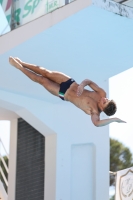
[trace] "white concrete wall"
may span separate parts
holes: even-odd
[[[0,179],[0,199],[3,200],[7,200],[8,198],[8,196],[6,192],[2,182],[1,181]]]
[[[7,109],[14,111],[18,115],[23,118],[34,127],[47,137],[51,135],[57,134],[57,144],[54,143],[53,150],[54,148],[53,155],[51,155],[51,150],[50,153],[47,147],[47,157],[53,156],[54,160],[52,165],[56,164],[53,170],[53,177],[57,176],[56,177],[56,184],[55,183],[51,189],[50,183],[46,190],[50,194],[52,190],[56,186],[56,200],[62,199],[65,200],[74,200],[75,196],[79,200],[83,193],[85,195],[84,200],[91,199],[89,200],[108,199],[108,187],[109,179],[108,175],[109,165],[109,143],[108,126],[103,127],[99,128],[95,127],[91,122],[90,117],[80,110],[73,105],[68,102],[64,102],[60,99],[59,103],[54,104],[29,98],[11,93],[0,91],[0,98],[3,103],[3,107],[9,108]],[[47,198],[44,200],[53,200],[53,196],[49,199]],[[92,189],[87,189],[91,185]],[[77,193],[74,191],[78,189]],[[75,166],[76,162],[78,165]],[[54,171],[55,168],[56,174]],[[55,151],[56,145],[57,147]],[[89,167],[83,166],[85,165]],[[86,175],[88,178],[87,180]],[[51,180],[54,181],[55,179]]]
[[[10,121],[10,144],[9,161],[9,168],[8,185],[8,200],[15,200],[15,196],[16,182],[16,167],[17,151],[17,117],[15,120],[15,118]]]
[[[15,71],[16,69],[7,68],[7,63],[2,62],[2,65],[6,67],[2,69],[3,73],[7,72],[11,75],[7,78],[1,79],[0,96],[0,103],[1,107],[13,112],[24,119],[46,137],[46,153],[47,151],[46,160],[45,198],[45,200],[76,200],[81,200],[81,196],[83,200],[91,200],[108,199],[108,194],[109,178],[108,174],[109,168],[109,134],[108,126],[97,128],[92,124],[89,116],[68,102],[64,102],[56,97],[52,97],[42,89],[43,90],[38,90],[41,87],[20,75],[20,72]],[[55,12],[32,22],[0,38],[0,53],[7,53],[3,59],[8,59],[7,54],[12,52],[7,52],[7,51],[26,40],[50,27],[74,13],[85,7],[90,5],[92,1],[86,0],[77,0],[71,4]],[[20,49],[13,49],[15,55],[16,54],[22,51],[23,56],[25,52],[32,59],[37,53],[35,48],[35,54],[32,54],[33,47],[27,52],[25,51],[28,44],[24,47],[20,46]],[[77,77],[86,78],[87,73],[89,77],[93,67],[88,65],[86,70],[84,72],[81,68]],[[29,96],[22,91],[27,89],[33,90],[35,95]],[[43,62],[44,55],[40,58],[40,52],[44,51],[40,44],[38,53],[39,55],[38,59]],[[37,90],[41,91],[41,94],[45,93],[45,97],[40,100],[38,95]],[[69,68],[67,72],[72,72],[69,74],[75,74],[76,65],[73,69]],[[107,82],[102,82],[101,86],[108,89]],[[100,78],[95,74],[95,79],[101,80],[103,80],[103,76]],[[22,83],[23,88],[17,85],[17,81]],[[65,71],[64,66],[59,66],[61,70]],[[5,45],[8,40],[11,44]],[[11,91],[9,87],[9,82],[12,87]],[[15,41],[11,39],[15,37]],[[14,196],[10,199],[14,200]],[[9,81],[4,82],[5,79]],[[18,90],[15,90],[16,86]],[[28,90],[29,94],[31,91]]]

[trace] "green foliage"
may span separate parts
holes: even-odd
[[[109,199],[111,200],[115,200],[115,195],[114,195]]]
[[[117,172],[117,171],[125,169],[133,166],[133,164],[132,153],[131,153],[129,148],[125,147],[122,143],[117,140],[110,138],[110,171]],[[110,185],[114,185],[115,181],[115,177],[111,175],[110,178]]]
[[[3,156],[5,162],[8,167],[8,157],[7,156]]]

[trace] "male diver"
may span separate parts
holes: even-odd
[[[103,111],[106,115],[110,116],[114,115],[117,109],[116,104],[113,100],[110,100],[106,98],[106,92],[95,83],[92,81],[88,79],[83,80],[80,84],[77,84],[75,80],[68,76],[60,72],[55,71],[51,71],[47,69],[32,64],[26,63],[22,61],[18,58],[9,57],[9,61],[11,65],[12,65],[21,71],[33,81],[34,81],[40,84],[48,91],[52,94],[56,96],[61,98],[62,100],[69,101],[82,110],[87,114],[91,116],[92,123],[97,127],[104,126],[113,122],[124,123],[126,122],[116,117],[100,120],[100,113]],[[84,88],[85,86],[89,86],[93,91],[88,90]]]

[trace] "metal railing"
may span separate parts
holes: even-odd
[[[9,161],[9,156],[5,148],[1,139],[0,140],[0,179],[4,187],[6,192],[8,191],[8,177],[9,169],[8,165]]]

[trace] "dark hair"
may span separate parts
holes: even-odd
[[[105,114],[109,116],[114,115],[117,109],[116,103],[112,100],[111,100],[104,109],[105,110],[103,110]]]

